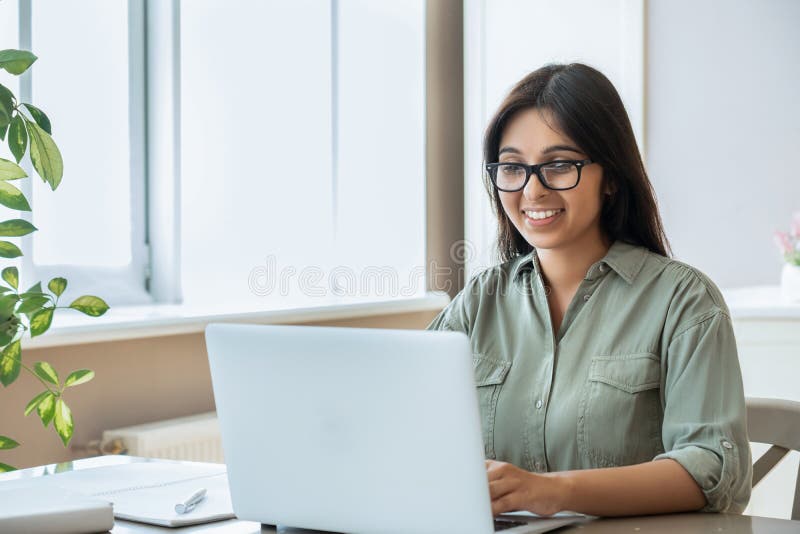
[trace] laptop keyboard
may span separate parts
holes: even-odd
[[[522,521],[518,521],[502,519],[494,519],[494,531],[496,532],[513,528],[520,526],[526,525],[527,523]]]

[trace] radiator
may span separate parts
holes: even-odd
[[[106,453],[111,452],[151,458],[157,458],[224,463],[219,427],[216,411],[196,415],[104,431],[101,444],[101,450]]]

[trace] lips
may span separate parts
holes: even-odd
[[[532,209],[523,210],[523,212],[527,218],[534,220],[542,220],[550,218],[559,213],[563,212],[565,210],[562,208],[554,208],[550,209],[540,209],[530,210]]]
[[[560,219],[560,216],[566,211],[562,209],[556,210],[532,211],[527,210],[524,215],[525,224],[530,227],[540,227],[549,225]],[[531,217],[532,214],[535,217]]]

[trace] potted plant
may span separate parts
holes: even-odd
[[[88,369],[74,370],[62,380],[51,364],[41,361],[29,365],[22,360],[21,339],[28,330],[32,338],[43,334],[50,328],[55,310],[59,308],[71,308],[93,317],[102,316],[110,308],[101,298],[86,294],[74,300],[67,306],[59,305],[59,300],[67,286],[67,279],[60,277],[52,278],[44,288],[41,282],[37,282],[24,291],[20,291],[19,271],[15,266],[7,266],[0,272],[0,382],[5,387],[11,386],[24,371],[40,382],[43,388],[27,405],[24,411],[26,416],[35,411],[46,428],[51,424],[66,448],[73,434],[73,416],[64,398],[66,389],[91,381],[95,373]],[[31,104],[19,101],[9,89],[0,84],[0,141],[6,141],[15,161],[0,158],[0,204],[14,210],[31,213],[31,207],[24,194],[12,183],[28,176],[20,164],[27,152],[34,170],[54,191],[59,185],[63,174],[63,164],[60,152],[51,135],[51,124],[45,112]],[[27,235],[37,230],[29,221],[18,218],[0,222],[0,258],[11,259],[24,255],[18,246],[7,239]],[[22,75],[38,58],[27,50],[0,50],[0,68],[14,75]],[[10,437],[0,434],[0,451],[15,448],[20,444]],[[12,466],[0,462],[0,472],[14,470]]]
[[[780,231],[776,231],[774,237],[777,245],[785,261],[782,272],[781,279],[781,292],[784,298],[791,301],[800,301],[800,211],[793,214],[791,227],[789,233]]]

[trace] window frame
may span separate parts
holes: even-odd
[[[37,265],[34,253],[33,243],[35,233],[22,237],[21,242],[25,255],[21,257],[20,268],[23,280],[39,280],[44,284],[54,277],[61,276],[68,280],[71,288],[79,288],[80,294],[95,294],[107,300],[110,304],[129,305],[151,304],[154,300],[148,289],[151,258],[147,236],[147,172],[146,165],[148,148],[146,135],[147,119],[147,96],[145,92],[146,50],[145,14],[146,8],[144,0],[128,0],[129,61],[129,77],[130,192],[131,206],[131,260],[128,265],[120,267],[63,264],[49,265]],[[31,49],[33,23],[32,0],[19,0],[19,44],[21,49]],[[20,98],[24,101],[31,101],[35,68],[20,76]],[[20,185],[26,197],[31,198],[34,173],[27,161],[22,164],[31,178]],[[32,223],[33,212],[22,212],[20,217]]]

